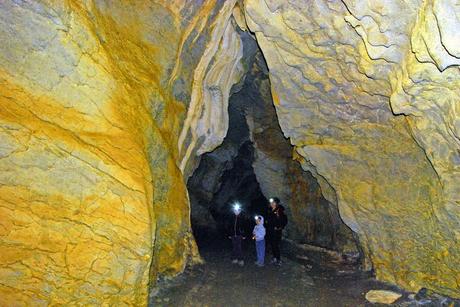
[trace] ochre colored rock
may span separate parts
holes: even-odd
[[[396,0],[356,1],[284,1],[246,0],[244,7],[235,7],[237,1],[45,1],[1,1],[0,12],[0,305],[147,305],[148,283],[154,283],[159,274],[173,275],[182,271],[187,261],[200,260],[190,232],[190,209],[184,179],[194,171],[200,154],[212,150],[222,142],[228,126],[227,101],[231,87],[241,76],[242,43],[235,24],[254,32],[270,70],[271,91],[282,130],[295,147],[295,158],[318,179],[323,195],[338,208],[343,221],[356,233],[366,256],[365,266],[374,268],[378,278],[415,291],[422,287],[460,298],[460,148],[459,8],[453,0],[400,1]]]
[[[372,303],[387,304],[392,304],[402,296],[401,294],[392,291],[384,290],[371,290],[367,292],[365,296],[366,300],[367,300]]]
[[[179,147],[181,158],[180,167],[187,177],[192,173],[196,166],[196,157],[213,150],[222,143],[228,129],[228,100],[231,87],[240,80],[244,71],[240,61],[243,54],[243,47],[239,34],[235,31],[235,27],[227,17],[227,22],[217,26],[211,34],[210,43],[206,48],[203,55],[194,72],[193,79],[193,84],[189,107],[179,139]],[[227,1],[224,6],[228,15],[235,1]],[[216,39],[222,37],[222,40]]]
[[[205,1],[201,3],[178,1],[143,2],[107,1],[51,1],[29,2],[3,1],[0,7],[0,154],[0,306],[81,305],[147,305],[148,283],[154,283],[159,274],[175,274],[183,270],[187,259],[197,259],[197,251],[190,233],[189,206],[184,182],[178,145],[184,120],[190,118],[198,137],[209,127],[215,127],[209,147],[216,146],[225,130],[225,114],[208,118],[196,128],[196,118],[203,118],[200,110],[208,107],[201,96],[192,101],[194,109],[188,113],[190,98],[201,87],[219,90],[223,98],[217,108],[224,108],[231,82],[238,79],[239,46],[231,15],[235,1]],[[191,75],[199,70],[203,72],[197,80]]]
[[[460,91],[458,30],[460,26],[459,10],[454,1],[403,1],[391,0],[369,1],[280,1],[248,0],[245,4],[245,15],[248,27],[255,35],[268,64],[274,102],[282,130],[295,147],[304,168],[316,175],[326,199],[337,204],[343,221],[357,234],[366,256],[365,267],[374,267],[378,279],[395,283],[412,290],[426,287],[451,296],[460,297],[460,245],[458,241],[460,237],[460,152],[459,147],[460,125]]]

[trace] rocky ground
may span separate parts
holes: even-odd
[[[364,297],[368,291],[374,289],[392,290],[401,293],[402,297],[396,302],[396,306],[458,306],[452,301],[447,299],[431,300],[427,298],[416,300],[411,295],[391,286],[378,282],[367,274],[359,273],[342,264],[320,265],[317,261],[326,260],[327,256],[313,255],[316,261],[306,260],[309,256],[303,256],[303,261],[298,257],[294,259],[286,259],[281,267],[270,265],[260,268],[254,265],[255,252],[250,241],[245,243],[245,265],[241,267],[230,262],[230,242],[212,242],[208,241],[200,244],[202,254],[206,262],[204,265],[188,268],[184,274],[172,280],[163,280],[151,291],[150,306],[372,306]]]

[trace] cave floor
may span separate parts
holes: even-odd
[[[150,300],[150,306],[365,306],[369,304],[365,299],[366,291],[373,289],[391,289],[391,287],[376,281],[368,276],[339,267],[324,269],[318,265],[311,267],[305,262],[283,258],[284,264],[280,267],[270,265],[260,268],[254,265],[255,257],[255,251],[252,247],[252,242],[247,242],[244,247],[245,251],[245,265],[241,267],[231,263],[230,257],[231,249],[230,245],[223,242],[200,245],[200,251],[206,264],[188,268],[185,273],[171,280],[163,280],[153,289]]]

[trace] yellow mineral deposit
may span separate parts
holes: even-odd
[[[4,0],[0,2],[0,306],[89,305],[147,305],[149,286],[161,275],[174,275],[182,271],[188,261],[200,261],[191,232],[189,203],[185,182],[197,165],[200,155],[218,147],[228,130],[228,100],[232,86],[243,78],[241,28],[253,33],[268,65],[273,100],[281,129],[294,147],[296,159],[317,178],[325,197],[338,208],[344,222],[357,234],[368,264],[375,269],[377,279],[390,282],[415,292],[423,286],[452,297],[460,297],[460,72],[460,9],[455,0],[306,1],[302,2],[253,0],[237,1],[50,1],[28,2]],[[292,189],[303,182],[288,182]]]
[[[193,84],[193,73],[202,61],[204,72],[218,50],[224,49],[222,37],[236,34],[230,19],[233,3],[220,4],[209,1],[204,5],[165,2],[161,3],[139,2],[135,4],[69,1],[55,2],[21,2],[5,1],[0,4],[0,122],[0,245],[0,305],[63,305],[75,302],[84,305],[116,304],[146,305],[149,281],[154,281],[159,273],[175,274],[183,270],[187,257],[198,255],[190,231],[188,202],[183,176],[180,170],[177,146],[186,113],[192,86],[198,88],[205,77]],[[236,66],[238,52],[232,52],[219,67],[229,75]],[[239,45],[224,41],[237,51]],[[200,114],[190,114],[194,119]]]

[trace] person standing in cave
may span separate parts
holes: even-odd
[[[275,197],[270,199],[270,203],[266,226],[267,230],[267,236],[271,249],[273,257],[271,263],[277,265],[281,265],[281,258],[280,245],[282,237],[282,230],[286,227],[287,223],[287,217],[284,212],[284,206],[281,205],[279,198]]]
[[[274,263],[275,259],[275,255],[273,245],[274,232],[274,228],[275,212],[277,204],[276,202],[279,198],[270,198],[265,221],[266,235],[266,237],[272,253],[272,259],[271,263]]]
[[[283,230],[286,226],[288,221],[285,212],[284,213],[285,209],[281,204],[278,204],[277,209],[275,215],[274,239],[275,254],[275,264],[277,265],[281,265],[281,258],[280,245],[282,238],[282,234]]]
[[[255,219],[256,224],[253,231],[253,238],[255,241],[256,249],[257,261],[254,263],[259,267],[263,267],[264,265],[265,253],[265,240],[266,230],[263,225],[264,223],[264,219],[261,215],[257,215],[256,214]]]
[[[244,231],[243,222],[241,216],[241,207],[238,205],[234,205],[233,209],[234,215],[234,221],[233,226],[232,233],[229,237],[232,241],[232,263],[240,266],[244,266],[244,263],[242,249],[242,242],[245,238],[244,235]]]

